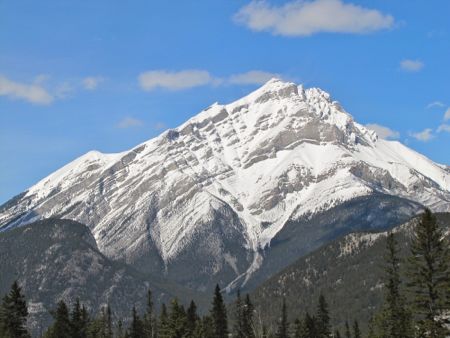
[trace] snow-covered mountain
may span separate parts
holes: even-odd
[[[161,272],[181,283],[201,289],[208,286],[207,280],[229,284],[245,281],[262,266],[272,241],[289,225],[300,219],[307,219],[369,196],[393,196],[403,202],[394,206],[402,214],[416,213],[420,204],[437,211],[450,211],[450,173],[446,167],[435,163],[398,142],[379,139],[375,132],[359,124],[327,93],[317,88],[306,89],[293,83],[272,79],[263,86],[245,97],[227,105],[214,104],[180,126],[123,153],[108,154],[92,151],[65,166],[0,207],[0,229],[8,229],[48,217],[68,218],[89,225],[101,252],[114,259],[123,259],[146,271]],[[374,208],[386,208],[389,199],[380,198]],[[328,237],[319,223],[316,232]],[[365,224],[377,223],[365,214]],[[303,227],[293,229],[301,236]]]

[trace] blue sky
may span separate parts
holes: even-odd
[[[175,127],[215,101],[227,103],[255,89],[272,74],[310,86],[317,86],[329,92],[362,124],[370,124],[385,137],[397,139],[438,162],[450,165],[450,2],[446,0],[424,1],[358,0],[252,1],[248,0],[130,1],[0,0],[0,203],[4,202],[71,160],[92,149],[107,152],[122,151],[157,135],[167,128]]]

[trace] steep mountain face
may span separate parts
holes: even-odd
[[[172,284],[163,278],[142,274],[126,264],[112,261],[100,253],[88,228],[80,223],[68,220],[49,219],[36,222],[26,226],[0,233],[0,296],[6,294],[14,280],[18,280],[27,298],[30,313],[29,326],[34,335],[39,336],[52,320],[50,313],[55,307],[58,301],[63,299],[71,305],[77,297],[95,315],[101,308],[109,304],[114,312],[114,315],[125,319],[129,318],[132,306],[136,306],[140,310],[144,310],[146,305],[146,291],[152,289],[155,303],[167,302],[176,295],[185,304],[194,297],[201,306],[205,306],[200,297],[192,292]]]
[[[273,79],[259,89],[238,101],[225,105],[214,104],[179,127],[123,153],[109,154],[90,152],[55,172],[0,208],[0,227],[5,230],[50,217],[73,219],[89,226],[101,252],[112,259],[123,259],[145,272],[163,272],[168,278],[200,290],[209,288],[216,282],[232,287],[245,284],[268,264],[267,271],[271,273],[336,236],[350,232],[355,227],[347,223],[352,217],[352,210],[368,210],[360,216],[360,227],[383,227],[405,220],[425,205],[436,211],[450,211],[450,174],[447,168],[437,164],[397,142],[382,140],[372,131],[355,122],[330,95],[317,88],[306,89],[295,84]],[[284,246],[282,239],[293,233],[301,241]],[[332,217],[327,224],[316,222],[325,212]],[[381,221],[377,219],[377,209],[393,217]],[[376,203],[365,200],[367,196],[376,196]],[[272,250],[271,243],[277,243],[278,251]],[[279,258],[286,253],[290,258],[285,261]],[[278,252],[278,258],[271,258],[271,252]]]
[[[350,321],[357,319],[364,330],[373,315],[382,304],[384,284],[383,280],[384,258],[386,250],[386,240],[387,232],[361,232],[348,235],[325,245],[296,261],[287,268],[271,277],[252,292],[252,296],[259,316],[264,323],[271,323],[275,328],[279,313],[273,312],[274,306],[281,304],[281,299],[285,297],[292,321],[306,312],[314,313],[320,293],[324,294],[330,307],[330,313],[334,327],[343,327],[346,320]],[[399,256],[403,259],[410,255],[410,243],[413,226],[418,220],[413,219],[394,228],[394,233],[398,242]],[[450,240],[450,213],[436,214],[439,225],[445,229],[446,237]],[[401,273],[405,273],[403,264]]]

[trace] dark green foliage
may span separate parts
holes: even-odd
[[[336,330],[333,337],[336,338],[341,338],[341,335],[339,330]]]
[[[86,338],[87,336],[89,320],[88,314],[86,308],[80,304],[80,300],[77,298],[72,310],[70,318],[71,332],[73,338]]]
[[[243,333],[245,338],[253,338],[255,337],[254,328],[254,308],[252,302],[251,302],[249,294],[247,294],[245,300],[242,313],[243,317]]]
[[[409,284],[413,299],[413,305],[414,317],[418,330],[418,335],[422,337],[428,337],[432,338],[445,337],[448,332],[441,316],[450,310],[450,301],[449,297],[450,283],[450,266],[449,243],[444,238],[443,230],[439,227],[435,216],[427,208],[415,227],[411,245],[411,256],[409,260],[409,270],[410,284]]]
[[[194,335],[196,328],[199,324],[200,319],[197,313],[197,307],[194,301],[192,299],[186,313],[186,337],[194,337]]]
[[[345,338],[352,338],[352,337],[349,324],[348,321],[345,321]]]
[[[147,297],[146,312],[144,315],[143,320],[144,338],[153,338],[154,336],[154,325],[153,306],[152,295],[151,290],[147,290]]]
[[[173,338],[184,338],[187,333],[187,322],[186,313],[183,306],[180,306],[176,298],[171,303],[171,305],[168,326],[168,337]]]
[[[132,320],[130,328],[129,337],[132,338],[140,338],[144,337],[144,330],[143,323],[134,306],[133,305],[132,314]]]
[[[52,338],[71,338],[72,327],[68,308],[65,302],[62,300],[58,302],[56,311],[54,313],[54,322],[47,332],[45,337]]]
[[[159,324],[158,331],[159,337],[164,338],[169,337],[170,332],[169,323],[169,317],[168,317],[166,305],[163,303],[161,307],[161,310],[159,318]]]
[[[355,320],[353,324],[353,338],[360,338],[362,337],[361,332],[359,326],[359,324],[357,320]]]
[[[243,321],[243,304],[240,293],[239,289],[237,292],[235,304],[235,314],[233,330],[233,336],[237,338],[244,338]]]
[[[28,337],[29,335],[26,326],[28,311],[26,301],[19,284],[15,281],[12,285],[9,293],[4,296],[0,309],[0,336],[7,338],[15,338]]]
[[[331,330],[330,317],[328,307],[328,305],[322,293],[321,295],[320,293],[318,306],[316,314],[317,332],[317,334],[318,338],[323,338],[332,336],[331,335]]]
[[[228,337],[228,333],[227,314],[226,309],[220,289],[219,285],[216,285],[212,307],[211,312],[211,317],[213,321],[214,335],[215,338],[224,338]]]
[[[381,310],[371,322],[369,335],[373,337],[408,338],[413,336],[413,332],[410,312],[407,310],[405,297],[401,294],[401,285],[400,264],[398,244],[392,232],[388,234],[386,244],[384,286],[385,284],[384,295],[384,302]]]
[[[281,311],[281,315],[279,319],[276,335],[276,338],[288,338],[288,326],[287,311],[286,302],[284,298],[283,299]]]

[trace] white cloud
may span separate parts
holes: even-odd
[[[366,127],[370,129],[375,131],[380,138],[385,139],[392,139],[392,140],[401,138],[400,137],[400,133],[387,127],[377,124],[367,124]]]
[[[405,59],[400,62],[400,68],[405,71],[410,72],[417,72],[421,70],[424,66],[424,64],[422,61],[418,60]]]
[[[212,86],[229,85],[261,85],[275,77],[280,78],[279,74],[258,70],[254,70],[242,73],[233,74],[227,77],[215,77],[205,70],[183,70],[178,72],[162,70],[152,70],[140,74],[138,78],[140,86],[143,90],[150,91],[158,88],[162,88],[172,90],[181,90],[208,85]]]
[[[444,114],[444,121],[450,120],[450,107],[449,107]]]
[[[172,72],[163,70],[154,70],[145,72],[139,75],[138,79],[140,85],[143,90],[150,91],[159,88],[163,88],[171,90],[181,90],[201,86],[213,83],[213,79],[209,72],[202,70],[185,70],[176,72]]]
[[[138,127],[142,126],[144,124],[143,121],[140,120],[132,117],[126,117],[119,121],[119,123],[117,125],[118,128],[125,129],[129,128]]]
[[[0,75],[0,96],[6,96],[10,98],[16,99],[20,99],[36,104],[43,104],[43,105],[52,103],[54,99],[52,95],[48,93],[46,89],[36,83],[32,84],[25,84],[16,82],[9,79],[5,77]]]
[[[442,124],[438,127],[437,132],[441,133],[439,132],[449,132],[450,134],[450,125],[448,124]]]
[[[100,76],[90,76],[83,79],[82,82],[84,89],[88,90],[92,90],[90,91],[97,89],[100,83],[104,81],[104,78]]]
[[[154,124],[153,127],[156,130],[162,130],[167,128],[166,124],[162,122],[158,122]]]
[[[281,6],[270,5],[267,1],[258,1],[254,0],[247,5],[240,9],[238,13],[234,16],[235,21],[246,26],[254,31],[267,31],[275,35],[294,36],[308,36],[314,34],[323,32],[338,33],[369,33],[375,31],[392,27],[394,23],[394,18],[390,15],[384,14],[377,10],[367,8],[349,3],[345,3],[341,0],[320,0],[306,1],[296,0],[287,3]]]
[[[424,131],[414,133],[410,133],[411,136],[420,141],[426,142],[434,138],[434,136],[431,128],[427,128],[423,130]]]
[[[445,104],[439,101],[435,101],[430,103],[426,106],[427,109],[436,108],[441,108],[445,106]]]
[[[233,84],[243,84],[241,85],[255,84],[260,85],[265,83],[270,80],[270,79],[275,77],[277,78],[281,77],[278,74],[267,72],[257,70],[253,70],[245,73],[236,74],[232,75],[228,78],[228,83]]]

